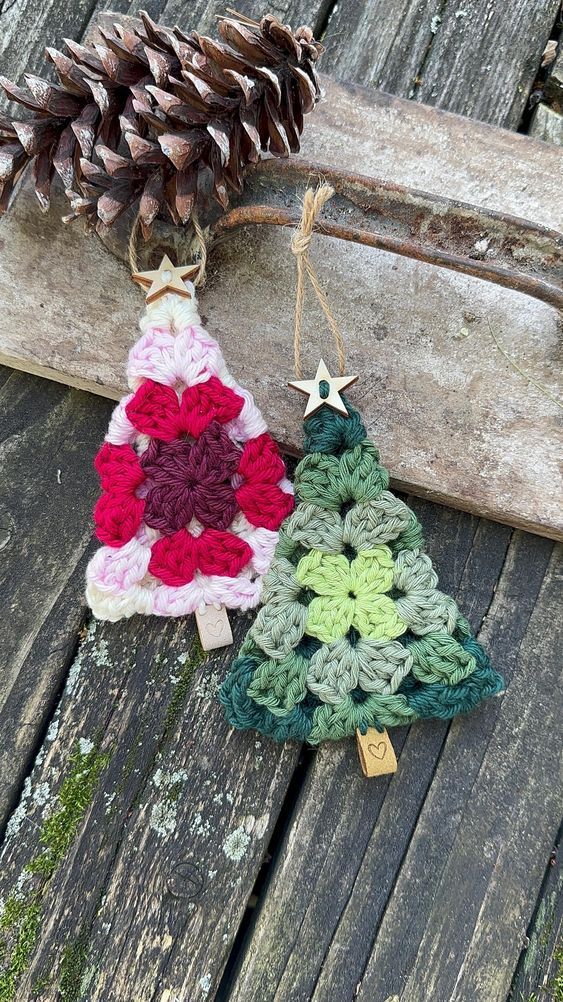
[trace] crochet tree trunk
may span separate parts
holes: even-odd
[[[261,579],[273,557],[280,524],[293,507],[292,487],[286,479],[284,464],[251,395],[237,384],[226,368],[218,343],[202,328],[192,282],[179,284],[183,294],[167,293],[148,305],[141,321],[142,338],[131,349],[126,375],[132,392],[120,401],[112,416],[105,442],[95,461],[103,491],[94,511],[97,536],[103,544],[87,568],[87,599],[97,618],[116,620],[136,613],[178,616],[220,606],[245,610],[259,603]],[[150,274],[167,278],[181,271],[165,260],[159,271]]]
[[[421,526],[408,506],[387,489],[389,479],[357,413],[346,400],[347,418],[324,406],[305,422],[305,456],[297,467],[295,479],[297,507],[283,524],[272,565],[263,583],[263,604],[219,695],[230,723],[238,729],[252,728],[278,740],[295,739],[313,744],[343,737],[432,717],[447,719],[466,711],[503,688],[503,678],[495,672],[453,599],[439,590],[437,576],[424,550]]]

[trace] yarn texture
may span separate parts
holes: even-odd
[[[186,282],[191,298],[169,293],[148,306],[140,323],[142,336],[131,350],[126,374],[131,391],[115,408],[105,440],[94,462],[103,491],[93,511],[97,537],[103,544],[87,567],[87,600],[97,618],[116,620],[136,613],[181,616],[213,603],[244,610],[259,603],[262,577],[270,566],[282,521],[293,510],[293,489],[286,477],[284,463],[250,394],[238,385],[227,370],[218,343],[202,328],[192,283]]]
[[[472,709],[483,699],[504,689],[503,678],[495,672],[453,599],[438,589],[438,579],[430,558],[425,554],[421,527],[410,508],[388,490],[389,477],[356,411],[344,397],[348,418],[324,406],[304,422],[306,454],[296,469],[295,486],[297,505],[282,526],[272,565],[263,582],[263,604],[221,689],[220,696],[229,723],[239,729],[252,728],[278,740],[297,739],[313,744],[368,731],[433,717],[447,719]]]

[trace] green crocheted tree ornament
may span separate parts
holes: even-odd
[[[389,478],[357,412],[343,396],[347,417],[325,406],[304,421],[305,454],[295,474],[296,508],[282,525],[274,559],[263,585],[263,604],[222,687],[220,697],[230,724],[239,729],[251,728],[277,740],[295,739],[313,744],[354,735],[434,717],[446,719],[467,711],[505,687],[452,598],[438,589],[438,576],[425,552],[421,527],[410,507],[388,490]],[[329,391],[321,385],[321,396]]]

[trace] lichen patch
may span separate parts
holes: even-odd
[[[167,773],[159,767],[155,772],[152,778],[152,783],[161,792],[161,799],[154,803],[152,807],[149,822],[150,827],[162,838],[167,838],[175,832],[177,817],[178,801],[183,785],[188,777],[186,770],[180,769]]]
[[[222,847],[224,853],[227,858],[235,862],[239,862],[244,856],[247,850],[251,840],[250,836],[243,826],[239,826],[226,837]]]

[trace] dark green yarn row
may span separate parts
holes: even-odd
[[[337,740],[351,735],[357,727],[363,734],[370,726],[379,729],[405,724],[421,719],[437,718],[447,720],[473,709],[484,699],[495,694],[503,689],[503,680],[491,667],[488,657],[473,636],[458,637],[462,647],[475,658],[477,666],[468,679],[453,686],[435,683],[427,684],[418,682],[410,676],[403,680],[397,692],[408,709],[402,716],[398,714],[387,704],[396,700],[395,696],[380,696],[380,707],[357,700],[355,728],[344,727],[337,714],[333,714],[329,732],[321,740],[332,739]],[[263,655],[252,640],[248,637],[221,689],[220,698],[230,724],[237,729],[254,729],[278,741],[293,739],[314,744],[319,742],[310,738],[315,710],[324,705],[311,693],[284,716],[274,715],[271,711],[255,702],[247,693]]]
[[[414,513],[388,491],[388,475],[374,446],[366,440],[366,430],[356,410],[346,401],[349,418],[323,407],[304,423],[305,457],[297,467],[295,479],[297,507],[282,528],[273,564],[264,584],[264,605],[221,689],[220,698],[230,723],[239,729],[252,728],[277,740],[305,740],[312,744],[328,739],[338,739],[374,726],[379,729],[429,718],[447,719],[472,709],[483,699],[503,689],[503,680],[495,671],[452,600],[435,589],[436,578],[428,558],[423,555],[423,534]],[[394,557],[397,582],[408,581],[411,573],[418,586],[412,594],[395,586],[388,592],[405,619],[404,633],[388,646],[385,638],[365,641],[352,626],[344,639],[327,645],[306,633],[303,610],[313,597],[294,580],[300,561],[312,550],[345,555],[353,568],[357,549],[344,540],[361,541],[359,548],[369,553],[386,552]],[[396,659],[381,679],[363,675],[369,680],[338,697],[320,669],[318,687],[323,699],[314,693],[315,666],[324,650],[328,665],[334,648],[345,652],[358,641],[374,659],[387,654]],[[401,649],[412,668],[401,678]]]

